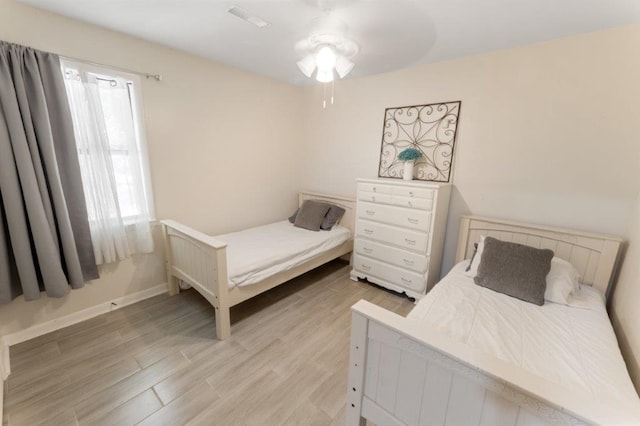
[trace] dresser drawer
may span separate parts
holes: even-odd
[[[390,194],[370,192],[368,191],[358,191],[358,201],[364,201],[377,203],[390,204],[392,203],[392,197]]]
[[[433,199],[435,194],[435,190],[431,189],[400,186],[393,187],[392,195],[394,195],[411,198],[416,198]]]
[[[426,255],[422,254],[418,254],[371,241],[363,239],[357,239],[355,242],[355,252],[362,255],[389,263],[420,273],[426,272],[428,259]]]
[[[357,220],[356,229],[357,236],[392,244],[400,247],[410,249],[422,253],[426,253],[429,234],[417,232],[383,224],[367,221],[362,219]]]
[[[366,202],[361,202],[358,208],[358,217],[364,219],[378,221],[390,224],[419,230],[425,232],[429,232],[431,223],[431,213],[427,211],[423,211],[415,209],[403,208],[387,205],[383,205]]]
[[[409,208],[431,211],[433,208],[433,199],[415,198],[406,197],[402,196],[392,196],[391,200],[391,204]]]
[[[365,257],[356,253],[354,256],[354,268],[368,276],[376,277],[393,284],[418,292],[423,292],[426,287],[426,279],[424,275],[409,271],[389,265],[383,264],[376,260]],[[375,282],[375,278],[371,281]]]
[[[433,199],[421,198],[414,198],[406,196],[401,196],[382,193],[377,193],[365,191],[359,191],[357,197],[359,201],[373,202],[374,203],[395,205],[404,207],[430,211],[433,209]]]
[[[381,194],[392,194],[394,189],[391,185],[384,185],[369,183],[358,183],[358,190],[361,191],[376,193]]]

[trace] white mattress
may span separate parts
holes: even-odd
[[[342,244],[351,237],[350,232],[347,228],[337,225],[331,231],[312,231],[296,227],[286,220],[227,234],[219,235],[214,237],[227,243],[227,270],[230,288],[254,284],[277,273],[291,269],[325,252]]]
[[[536,306],[476,285],[463,272],[468,262],[459,264],[422,299],[409,314],[408,318],[424,323],[471,347],[494,355],[503,360],[517,365],[552,382],[569,389],[580,389],[598,399],[604,401],[613,399],[637,404],[638,398],[627,371],[601,296],[597,290],[584,285],[578,295],[572,299],[569,306],[547,302],[542,306]]]

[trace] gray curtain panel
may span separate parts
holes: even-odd
[[[6,303],[23,293],[26,300],[38,299],[42,290],[52,297],[60,297],[68,293],[69,288],[81,288],[86,281],[99,277],[94,257],[71,118],[58,56],[23,46],[0,41],[0,304]]]

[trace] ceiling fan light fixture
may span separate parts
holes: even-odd
[[[318,52],[315,59],[318,70],[327,71],[331,71],[336,66],[336,62],[337,58],[335,53],[331,46],[327,45],[321,48]]]
[[[314,76],[317,81],[323,84],[323,109],[329,104],[334,104],[334,84],[336,79],[346,77],[354,67],[354,63],[350,60],[360,51],[358,45],[352,40],[346,38],[347,26],[343,25],[329,28],[325,25],[324,30],[314,29],[310,36],[297,42],[294,47],[297,54],[303,57],[297,64],[304,75],[310,78]]]
[[[341,79],[345,77],[350,73],[354,66],[354,63],[347,58],[343,56],[337,56],[336,63],[335,67],[336,71]]]
[[[297,65],[304,75],[310,79],[316,67],[316,59],[313,55],[309,54],[299,61],[298,60]]]
[[[317,73],[316,76],[316,80],[319,82],[324,83],[328,83],[333,81],[334,79],[333,68],[327,69],[321,69],[319,68]]]

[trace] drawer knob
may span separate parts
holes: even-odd
[[[377,188],[375,187],[373,187],[373,192],[376,192],[377,190]]]
[[[401,277],[402,282],[410,284],[412,283],[412,280],[411,279],[407,279],[403,277]]]
[[[409,195],[410,197],[414,197],[414,193],[411,191],[410,190]]]
[[[370,271],[371,267],[367,265],[363,264],[361,266],[363,270],[368,271]]]
[[[372,253],[373,251],[373,249],[368,247],[364,247],[363,250],[366,253]]]
[[[407,218],[409,223],[414,224],[418,224],[419,222],[419,220],[414,218]]]
[[[367,210],[366,209],[366,214],[371,216],[375,215],[375,211]]]
[[[372,234],[373,232],[373,230],[369,229],[364,229],[364,232],[367,234]]]
[[[413,207],[412,201],[411,203],[409,200],[408,205],[409,207]]]
[[[406,263],[408,265],[413,265],[414,263],[414,261],[406,259],[403,259],[404,263]]]
[[[405,238],[405,242],[410,245],[415,245],[416,241],[415,240],[411,240],[407,238]]]

